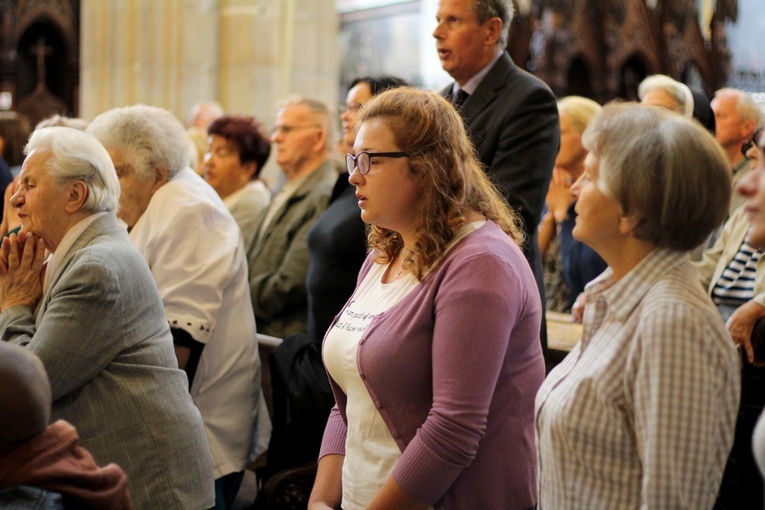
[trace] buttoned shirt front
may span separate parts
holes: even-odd
[[[740,383],[737,354],[718,312],[696,278],[686,254],[657,248],[620,280],[616,281],[610,268],[585,288],[587,303],[582,340],[558,367],[549,374],[536,397],[536,436],[538,455],[540,509],[710,508],[714,504],[733,437]]]

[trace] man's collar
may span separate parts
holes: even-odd
[[[742,169],[747,168],[748,170],[748,167],[751,162],[751,160],[745,157],[737,163],[732,167],[731,172],[732,176],[736,176]]]
[[[464,86],[459,86],[455,80],[452,92],[452,96],[455,96],[458,90],[462,90],[471,95],[474,93],[480,83],[489,72],[493,66],[502,55],[505,50],[498,48],[492,60],[474,75],[471,79],[466,82]]]
[[[282,172],[288,182],[300,180],[304,180],[303,178],[309,175],[326,163],[329,158],[328,152],[322,152],[321,154],[317,154],[309,159],[303,162],[300,168],[293,172],[291,176],[289,175],[282,168]]]

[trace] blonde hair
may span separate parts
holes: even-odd
[[[409,153],[408,161],[410,171],[424,180],[423,193],[416,212],[415,231],[417,238],[414,247],[408,247],[404,260],[404,268],[421,280],[425,273],[443,254],[447,245],[454,237],[456,231],[466,223],[466,216],[473,211],[480,213],[500,226],[514,242],[521,245],[523,238],[518,219],[489,180],[480,163],[465,129],[462,119],[450,103],[432,92],[423,92],[407,87],[401,87],[383,92],[366,103],[359,116],[359,126],[372,119],[378,119],[385,123],[393,133],[395,143],[400,150]],[[396,232],[372,225],[368,237],[370,248],[376,251],[375,262],[388,263],[403,249],[403,239]]]
[[[587,98],[579,96],[568,96],[558,100],[557,105],[559,113],[565,114],[570,125],[581,135],[584,131],[591,119],[601,110],[601,106],[596,102]]]

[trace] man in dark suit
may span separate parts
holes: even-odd
[[[558,117],[555,97],[545,83],[517,67],[505,51],[508,29],[513,13],[510,0],[440,0],[436,18],[438,23],[433,33],[442,67],[456,80],[440,93],[451,100],[461,112],[480,159],[507,201],[520,216],[526,236],[524,253],[532,268],[544,303],[541,259],[537,239],[537,229],[560,140]]]

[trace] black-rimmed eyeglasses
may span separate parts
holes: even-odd
[[[371,165],[371,161],[373,157],[385,157],[396,158],[409,157],[411,153],[403,152],[378,152],[374,153],[366,151],[362,151],[357,154],[358,155],[346,154],[346,168],[349,174],[353,173],[354,169],[357,169],[362,176],[369,172]]]

